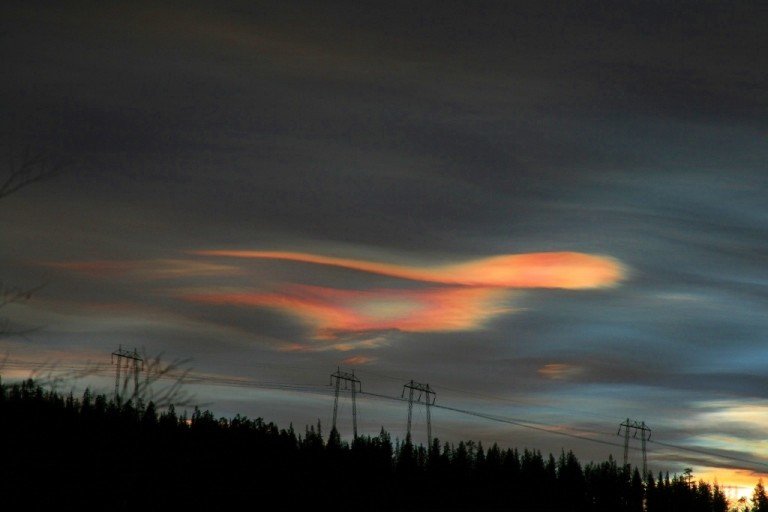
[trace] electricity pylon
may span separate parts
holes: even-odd
[[[643,421],[641,422],[633,421],[631,423],[628,417],[625,422],[621,423],[618,430],[617,435],[621,435],[623,429],[624,434],[624,467],[628,467],[628,458],[630,431],[633,431],[632,438],[637,438],[638,434],[640,435],[643,467],[643,480],[647,480],[647,448],[646,444],[651,436],[651,430]]]
[[[338,401],[342,381],[345,389],[350,389],[351,393],[353,425],[353,439],[358,438],[356,403],[356,396],[357,392],[361,392],[361,381],[354,375],[354,371],[350,372],[343,372],[337,366],[337,371],[331,375],[331,385],[334,385],[335,379],[335,393],[333,413],[333,419],[332,428],[335,429],[337,423]]]
[[[415,392],[418,391],[418,395],[416,399],[416,403],[421,403],[423,398],[426,410],[427,434],[427,446],[431,446],[432,435],[431,428],[431,419],[430,406],[435,403],[436,395],[434,391],[430,388],[429,384],[423,384],[415,382],[412,380],[403,386],[403,391],[400,398],[404,398],[406,389],[409,391],[408,396],[407,439],[411,438],[412,412]]]
[[[139,373],[143,368],[143,359],[135,348],[131,351],[123,348],[120,344],[118,350],[111,354],[111,360],[112,364],[116,364],[115,391],[115,401],[120,401],[120,392],[121,382],[120,380],[122,367],[125,359],[126,370],[132,368],[133,372],[134,388],[132,399],[137,399],[139,392]],[[124,381],[124,385],[126,388],[130,377],[126,374]]]

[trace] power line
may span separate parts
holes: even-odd
[[[529,429],[604,445],[620,448],[625,448],[622,444],[555,429],[559,428],[552,425],[546,426],[542,423],[534,424],[525,420],[506,418],[470,410],[435,404],[434,408],[442,409],[501,423],[509,424]],[[768,463],[718,453],[666,443],[656,440],[646,440],[649,442],[671,448],[734,461],[768,468]],[[368,392],[363,392],[362,394],[383,399],[399,401],[407,401],[402,398]],[[602,435],[607,435],[602,432],[583,430],[581,432]],[[642,449],[630,446],[629,448],[638,451]]]
[[[507,424],[545,433],[623,449],[623,444],[593,437],[588,435],[614,436],[614,434],[579,428],[577,433],[561,430],[563,426],[557,426],[537,421],[497,416],[472,410],[435,404],[433,408],[441,409],[500,423]],[[275,390],[280,391],[328,395],[328,387],[309,384],[293,384],[282,382],[261,381],[191,373],[185,374],[170,372],[159,376],[162,379],[176,379],[184,377],[186,384],[207,384],[225,386]],[[0,367],[15,367],[62,368],[78,371],[88,371],[97,375],[104,375],[111,365],[102,363],[94,363],[86,365],[68,364],[61,366],[54,363],[46,363],[18,360],[5,360],[0,363]],[[693,453],[768,469],[768,463],[712,451],[664,442],[657,439],[649,439],[648,442],[674,450]],[[359,391],[360,395],[401,402],[408,402],[404,398],[376,393]],[[641,448],[630,446],[638,452]],[[437,388],[449,389],[443,385]]]
[[[432,388],[447,390],[471,396],[496,400],[523,406],[533,406],[539,408],[547,408],[555,411],[576,413],[597,418],[613,418],[606,415],[601,415],[577,409],[571,409],[549,405],[541,404],[531,404],[524,401],[511,399],[507,397],[458,389],[442,385],[439,385]],[[238,387],[256,387],[270,389],[283,389],[278,383],[267,383],[252,381],[245,379],[237,379],[217,377],[200,377],[190,372],[186,380],[191,383],[206,383],[226,386],[230,385]],[[374,375],[386,379],[396,381],[402,381],[402,379],[366,369],[358,373]],[[258,366],[267,367],[282,367],[282,365],[275,365],[263,363],[259,363]],[[524,420],[530,424],[538,424],[545,425],[547,424],[529,420]],[[306,370],[308,367],[292,366],[289,368]],[[168,374],[161,378],[175,378],[176,374]],[[603,432],[592,432],[601,435],[607,435]]]
[[[617,443],[594,438],[559,430],[555,430],[556,426],[541,426],[545,424],[535,425],[520,419],[505,418],[475,411],[443,405],[434,404],[432,407],[439,409],[455,412],[488,420],[517,426],[530,429],[587,441],[617,447],[623,447],[623,445]],[[395,397],[365,391],[360,394],[378,398],[406,402],[404,398]]]
[[[648,442],[669,448],[715,457],[754,465],[768,468],[768,463],[738,457],[706,450],[668,443],[653,439],[655,440],[649,440]]]
[[[498,395],[465,390],[439,384],[433,385],[433,389],[438,390],[444,390],[471,396],[529,407],[534,407],[542,409],[549,409],[560,412],[567,412],[580,414],[597,418],[614,420],[615,417],[582,410],[583,409],[575,409],[558,406],[539,403],[532,403],[529,401],[520,400]],[[404,380],[403,378],[387,375],[367,369],[360,371],[358,369],[358,374],[370,374],[385,379],[395,381],[400,381]]]

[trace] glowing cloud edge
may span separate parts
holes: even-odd
[[[613,257],[575,252],[548,252],[502,255],[476,259],[463,263],[430,267],[409,266],[297,252],[278,251],[224,250],[195,250],[190,253],[201,256],[254,259],[270,259],[331,266],[414,281],[465,286],[516,288],[592,289],[613,287],[626,278],[626,268]]]

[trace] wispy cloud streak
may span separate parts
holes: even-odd
[[[102,260],[80,261],[51,261],[39,262],[41,266],[75,272],[97,278],[102,278],[124,276],[152,279],[176,279],[192,277],[220,276],[241,274],[242,270],[234,266],[202,262],[185,259],[150,259],[148,260]]]
[[[429,267],[407,266],[354,259],[333,257],[307,253],[271,251],[223,250],[197,250],[194,254],[206,256],[257,259],[273,259],[332,266],[414,281],[455,285],[486,287],[586,289],[614,286],[625,278],[626,271],[618,261],[610,257],[573,252],[530,253],[489,257],[458,264]]]

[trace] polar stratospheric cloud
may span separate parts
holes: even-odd
[[[465,263],[430,268],[389,264],[355,259],[338,258],[306,253],[271,251],[203,250],[194,252],[200,255],[242,258],[285,260],[333,266],[410,280],[455,285],[519,288],[545,288],[584,289],[614,286],[624,277],[624,268],[614,258],[571,252],[535,253],[497,256],[473,260]]]
[[[624,276],[624,268],[613,258],[570,252],[507,255],[478,259],[459,264],[429,267],[399,265],[305,253],[270,251],[207,250],[194,253],[205,256],[282,260],[330,266],[430,284],[428,289],[392,289],[344,290],[313,286],[291,285],[270,293],[231,290],[210,292],[200,290],[180,295],[184,300],[215,305],[246,306],[275,309],[301,318],[314,327],[318,338],[334,338],[337,333],[362,332],[394,329],[409,332],[465,331],[480,328],[487,321],[502,313],[513,311],[507,304],[511,297],[510,288],[526,288],[588,289],[615,286]],[[343,350],[348,345],[340,344]]]

